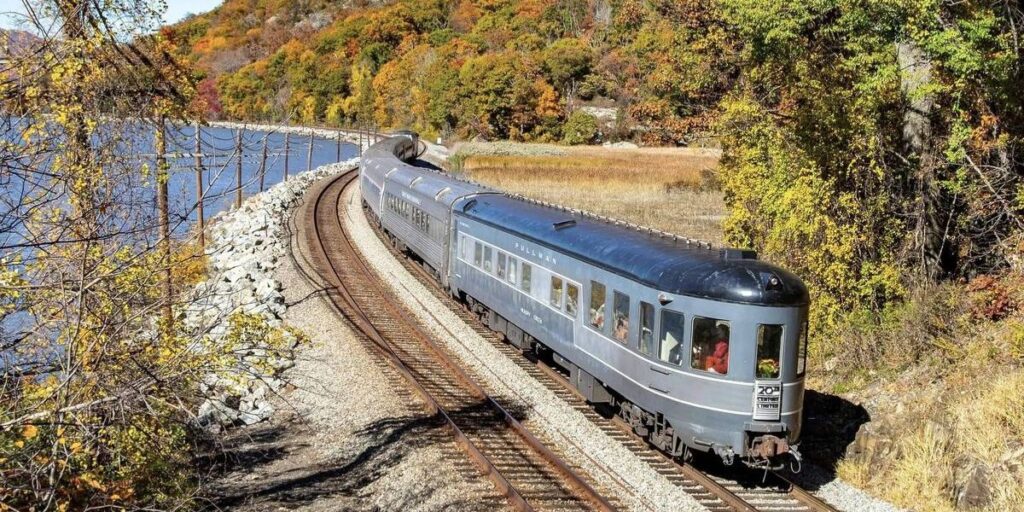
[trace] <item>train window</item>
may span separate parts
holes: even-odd
[[[475,266],[482,269],[482,257],[483,251],[482,244],[477,240],[474,244],[474,259],[473,261]]]
[[[728,373],[729,353],[729,344],[730,330],[728,321],[711,318],[694,317],[691,368],[724,375]]]
[[[800,376],[804,375],[806,371],[806,366],[808,346],[808,323],[804,322],[801,329],[798,349],[799,351],[797,369],[797,375]]]
[[[562,279],[556,276],[551,276],[551,283],[550,304],[557,309],[561,309],[562,303],[563,283]]]
[[[517,268],[518,260],[515,258],[510,256],[508,262],[507,281],[514,286],[517,282]]]
[[[504,280],[506,278],[507,262],[507,257],[505,253],[499,251],[497,257],[497,277]]]
[[[757,341],[756,378],[761,379],[778,379],[781,373],[781,357],[783,334],[783,325],[768,325],[762,324],[758,326]]]
[[[662,310],[661,323],[662,332],[660,350],[660,359],[668,363],[676,365],[682,365],[684,350],[683,344],[685,328],[684,315],[674,311],[666,310]]]
[[[485,245],[484,249],[483,262],[483,270],[488,273],[492,273],[493,267],[493,260],[492,247]]]
[[[654,351],[653,349],[654,341],[654,329],[655,315],[653,306],[645,302],[640,302],[640,320],[639,343],[639,349],[641,353],[648,355],[652,355]]]
[[[599,331],[604,332],[605,320],[606,287],[601,283],[594,281],[590,281],[590,299],[588,319],[589,325]]]
[[[567,283],[567,292],[566,297],[565,312],[574,318],[575,318],[577,313],[579,300],[579,290],[578,286],[571,283]]]
[[[629,331],[630,327],[629,324],[630,297],[617,291],[613,291],[613,310],[614,326],[613,334],[616,339],[624,343],[628,341]]]
[[[522,272],[520,284],[520,288],[528,294],[532,292],[531,288],[532,282],[531,283],[532,275],[532,267],[529,263],[523,262],[522,268]]]

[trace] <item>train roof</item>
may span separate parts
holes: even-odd
[[[416,160],[404,161],[398,155],[405,152],[411,159],[416,152],[417,135],[410,131],[397,131],[395,135],[382,140],[371,146],[364,152],[363,159],[367,165],[384,174],[388,174],[388,179],[449,207],[459,198],[467,195],[493,191],[479,184],[455,178],[435,168],[429,163]]]
[[[471,183],[458,180],[439,172],[434,172],[406,164],[400,164],[395,167],[396,171],[388,175],[389,179],[419,193],[432,198],[436,201],[450,207],[453,202],[459,198],[467,195],[486,192],[490,190]]]
[[[455,205],[456,212],[493,227],[527,239],[668,293],[763,306],[802,306],[810,303],[807,288],[797,276],[783,269],[752,257],[752,252],[732,249],[713,249],[704,244],[692,243],[595,218],[580,212],[539,204],[515,197],[497,194],[485,194],[462,198]]]

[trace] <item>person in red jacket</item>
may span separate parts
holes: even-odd
[[[706,364],[705,368],[709,371],[719,374],[727,374],[728,370],[729,349],[728,332],[724,327],[720,326],[717,331],[717,338],[714,344],[714,352],[706,358]]]

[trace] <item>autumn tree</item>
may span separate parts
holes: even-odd
[[[188,296],[180,292],[201,277],[201,260],[187,257],[187,240],[170,239],[181,219],[157,214],[156,199],[166,215],[168,174],[160,128],[173,129],[171,121],[188,119],[192,96],[190,73],[174,60],[173,34],[157,31],[161,12],[138,2],[57,0],[27,2],[29,28],[39,37],[28,52],[8,56],[0,85],[0,104],[4,111],[0,152],[4,175],[0,188],[4,238],[0,243],[0,470],[3,477],[0,501],[14,509],[59,510],[101,508],[170,508],[187,506],[197,487],[191,466],[197,439],[192,422],[203,376],[223,374],[235,360],[232,345],[219,343],[173,320],[188,303]]]

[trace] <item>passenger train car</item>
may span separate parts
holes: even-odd
[[[718,454],[727,465],[738,459],[751,466],[776,468],[801,457],[797,449],[800,434],[806,365],[809,296],[805,285],[791,273],[756,259],[752,251],[725,249],[498,192],[416,164],[418,138],[413,132],[401,132],[370,147],[364,154],[360,179],[363,205],[395,246],[421,261],[445,289],[479,313],[486,324],[525,351],[550,352],[551,358],[567,371],[571,382],[591,403],[611,406],[641,435],[672,456],[686,456],[693,450]]]

